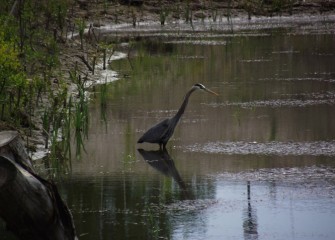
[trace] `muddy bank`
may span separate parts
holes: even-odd
[[[299,25],[305,25],[316,30],[319,28],[310,23],[334,21],[335,5],[335,1],[279,1],[276,3],[272,1],[207,1],[203,2],[197,1],[189,1],[185,2],[175,1],[115,1],[104,4],[102,3],[91,3],[87,1],[80,1],[72,7],[71,19],[77,18],[84,19],[88,27],[87,37],[92,39],[92,32],[95,38],[93,41],[105,40],[107,33],[109,38],[113,38],[106,41],[122,42],[132,40],[137,40],[142,37],[155,37],[160,35],[169,36],[175,38],[180,36],[197,37],[202,36],[203,33],[214,32],[234,32],[250,30],[257,30],[271,28],[293,28]]]
[[[73,16],[86,19],[88,21],[92,22],[97,26],[107,23],[114,24],[128,23],[136,26],[142,22],[157,22],[161,24],[170,23],[174,21],[181,20],[188,22],[196,20],[210,19],[217,22],[220,18],[231,17],[244,17],[251,18],[259,16],[273,17],[274,16],[288,16],[305,14],[308,15],[326,15],[334,13],[335,9],[335,2],[322,0],[314,1],[291,1],[287,0],[281,1],[247,1],[241,0],[233,1],[229,0],[223,1],[136,1],[129,1],[93,2],[82,0],[74,4],[72,8]]]

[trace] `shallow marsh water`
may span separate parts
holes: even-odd
[[[252,34],[212,38],[159,41],[143,41],[133,48],[130,59],[119,60],[112,63],[113,70],[117,71],[121,79],[108,85],[107,106],[101,108],[99,90],[94,94],[90,108],[90,124],[89,137],[85,144],[86,153],[79,159],[72,162],[72,173],[60,183],[61,191],[73,214],[80,239],[333,239],[335,232],[334,224],[335,214],[335,126],[333,122],[335,115],[335,38],[333,34],[295,34],[281,30],[269,30]],[[135,143],[143,132],[157,122],[176,113],[186,91],[197,81],[220,93],[219,98],[196,91],[191,97],[187,110],[168,145],[167,152],[160,152],[157,145]]]
[[[57,183],[62,195],[72,211],[79,239],[111,239],[333,239],[335,235],[335,123],[335,37],[333,33],[325,32],[316,28],[311,32],[274,29],[233,34],[208,35],[197,39],[185,37],[172,39],[159,38],[155,41],[145,40],[132,48],[130,60],[124,59],[112,62],[112,69],[116,71],[120,79],[107,86],[106,105],[102,104],[100,90],[91,95],[89,136],[85,143],[86,152],[78,159],[72,159],[72,172]],[[199,82],[219,93],[219,98],[196,91],[191,97],[188,107],[167,147],[167,152],[158,151],[158,146],[147,144],[138,145],[136,141],[144,131],[157,122],[176,113],[186,92],[193,84]]]

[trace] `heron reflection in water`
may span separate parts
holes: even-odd
[[[199,83],[198,83],[194,85],[193,85],[191,89],[187,92],[181,105],[176,115],[171,118],[167,119],[164,120],[152,127],[146,132],[143,135],[138,141],[138,143],[148,142],[149,143],[155,143],[159,144],[160,148],[161,149],[165,149],[167,143],[173,134],[175,128],[180,119],[183,114],[188,103],[189,98],[194,91],[198,90],[202,90],[215,95],[218,96],[218,94],[208,89],[203,85]]]
[[[152,167],[160,172],[166,176],[172,177],[178,184],[180,188],[182,191],[183,198],[189,200],[194,198],[192,193],[190,192],[175,166],[173,159],[170,156],[166,149],[162,149],[154,151],[147,151],[143,149],[138,149],[138,151],[142,156],[145,161]]]

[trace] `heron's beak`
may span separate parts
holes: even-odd
[[[219,96],[219,94],[214,92],[215,91],[210,90],[206,88],[203,89],[208,92],[217,96]]]

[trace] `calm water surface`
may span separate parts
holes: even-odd
[[[119,73],[120,80],[108,85],[107,107],[101,108],[99,90],[94,94],[90,108],[90,123],[89,136],[85,144],[86,153],[79,159],[72,162],[72,173],[59,183],[62,194],[73,214],[78,234],[82,240],[112,239],[334,239],[335,193],[335,36],[330,34],[294,34],[276,30],[253,34],[190,40],[144,41],[133,47],[130,61],[126,59],[114,61],[111,67]],[[196,91],[191,97],[189,105],[165,152],[158,151],[158,145],[136,144],[137,139],[153,124],[176,113],[186,92],[193,84],[199,82],[219,93],[219,97]]]

